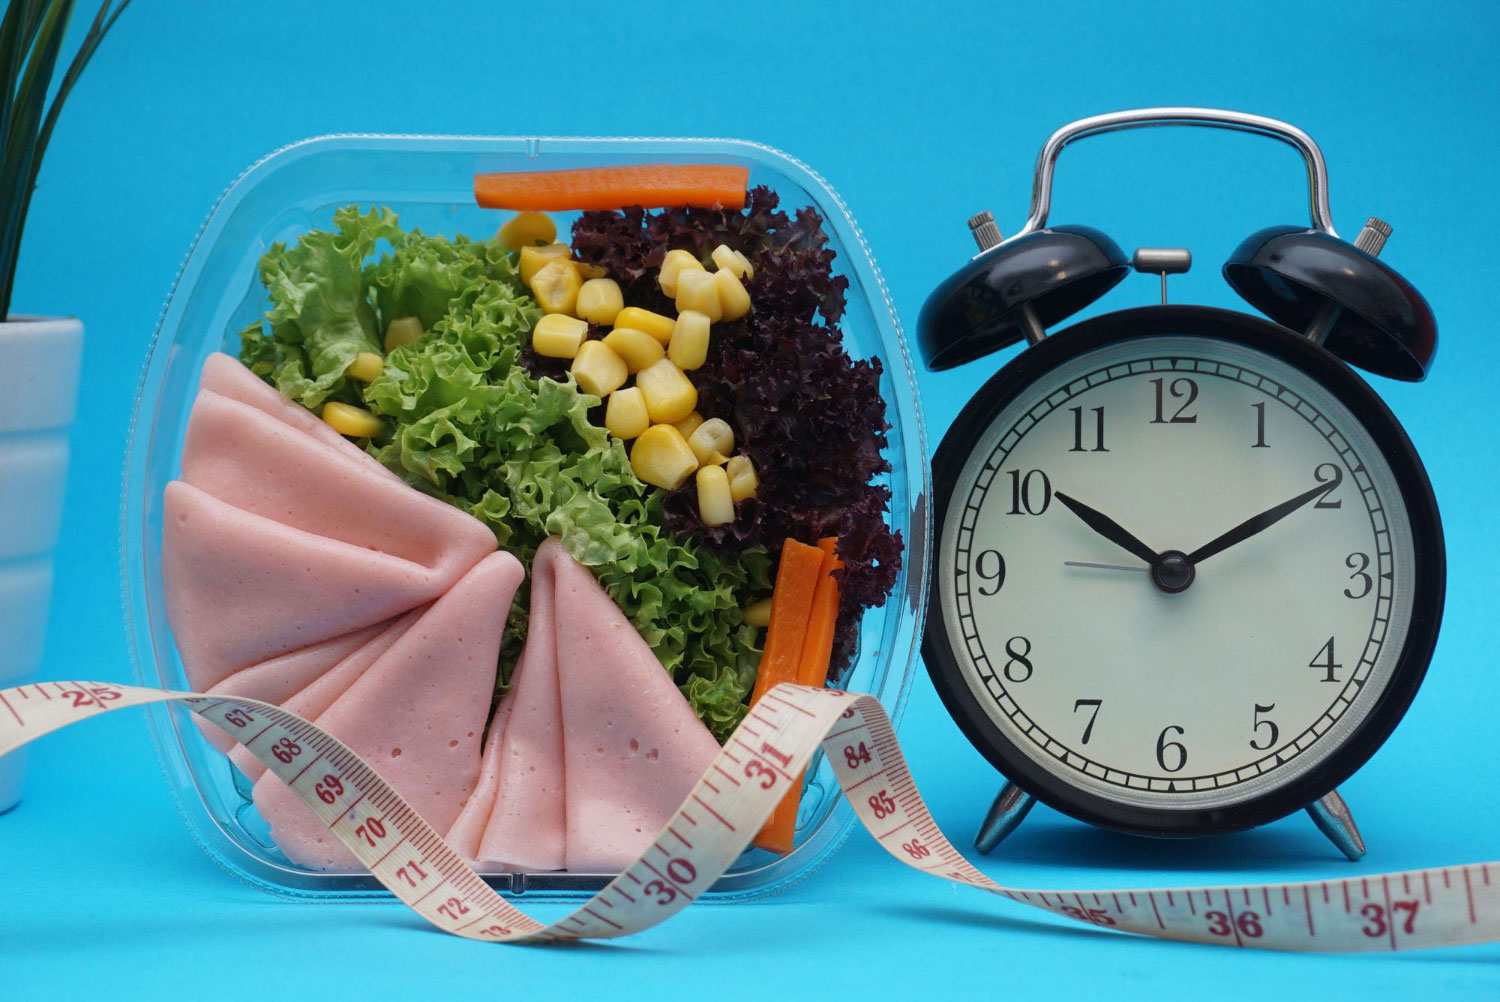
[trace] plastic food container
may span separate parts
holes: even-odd
[[[841,323],[851,355],[881,360],[889,430],[890,525],[902,532],[906,546],[902,574],[887,604],[863,617],[857,662],[839,684],[878,696],[893,718],[900,715],[916,662],[927,588],[929,539],[926,449],[912,365],[894,308],[857,225],[838,195],[810,169],[783,153],[748,142],[725,140],[553,139],[353,135],[315,138],[283,148],[250,167],[225,192],[197,235],[164,308],[143,374],[129,448],[123,500],[122,575],[134,672],[142,685],[185,690],[186,679],[165,618],[161,574],[163,488],[179,474],[181,448],[202,362],[214,350],[238,351],[238,332],[266,308],[255,262],[270,245],[330,224],[334,209],[347,203],[383,204],[426,232],[483,236],[494,232],[503,216],[473,205],[472,178],[476,172],[667,162],[737,163],[750,167],[750,184],[772,187],[787,209],[813,204],[823,216],[838,270],[850,279],[848,310]],[[240,878],[286,897],[363,898],[387,893],[368,874],[311,872],[289,862],[274,845],[249,800],[249,785],[184,715],[153,706],[149,719],[161,764],[187,826],[211,857]],[[797,850],[783,858],[756,849],[746,852],[706,896],[710,899],[737,900],[770,894],[804,878],[829,858],[856,824],[826,761],[810,769],[799,818]],[[486,876],[498,891],[530,898],[573,899],[603,887],[609,874],[500,873]],[[573,221],[559,214],[559,233]]]

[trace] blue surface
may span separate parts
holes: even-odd
[[[54,137],[24,248],[16,310],[82,315],[89,340],[45,677],[129,679],[117,582],[117,487],[137,372],[178,262],[218,192],[249,162],[292,139],[332,131],[744,136],[784,148],[817,167],[845,197],[862,223],[909,327],[927,292],[971,253],[964,218],[988,206],[1008,232],[1024,219],[1034,152],[1053,127],[1080,115],[1127,106],[1180,103],[1244,108],[1305,127],[1330,157],[1335,220],[1349,234],[1372,213],[1396,226],[1386,257],[1426,293],[1444,337],[1433,377],[1423,385],[1378,384],[1425,456],[1445,515],[1451,562],[1447,621],[1431,676],[1397,735],[1344,789],[1372,848],[1358,868],[1342,863],[1302,815],[1247,834],[1190,844],[1149,843],[1092,830],[1040,808],[984,870],[1019,885],[1097,887],[1314,877],[1496,858],[1496,770],[1493,570],[1500,546],[1490,515],[1500,456],[1494,385],[1500,350],[1493,326],[1497,66],[1500,16],[1488,4],[1183,4],[951,5],[802,3],[629,5],[276,2],[197,4],[136,0],[83,79]],[[1400,996],[1488,998],[1500,993],[1500,946],[1363,958],[1241,954],[1060,927],[1015,906],[910,873],[858,834],[827,868],[765,904],[697,909],[625,943],[550,950],[482,947],[434,934],[398,907],[285,904],[231,880],[190,841],[162,784],[141,717],[122,713],[49,739],[35,749],[29,798],[0,825],[0,997],[172,997],[201,989],[284,998],[375,998],[464,987],[540,999],[701,993],[704,997],[948,993],[1002,986],[1008,997],[1348,997],[1365,988]],[[1126,245],[1190,245],[1199,266],[1173,284],[1174,299],[1233,306],[1215,265],[1251,229],[1304,218],[1301,171],[1289,150],[1244,136],[1151,131],[1090,142],[1063,157],[1054,220],[1097,224]],[[965,845],[997,781],[949,723],[924,676],[918,680],[901,737],[940,823]],[[933,440],[998,359],[922,380]],[[1136,277],[1110,298],[1111,307],[1149,302],[1154,282]]]

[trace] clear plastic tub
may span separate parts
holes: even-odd
[[[178,475],[183,438],[202,363],[211,351],[238,349],[236,332],[260,315],[266,301],[254,267],[268,245],[329,224],[334,209],[347,203],[384,204],[427,232],[487,235],[496,228],[500,215],[473,205],[472,176],[477,172],[659,162],[727,162],[749,166],[751,185],[766,184],[780,195],[784,208],[813,204],[824,217],[839,271],[850,279],[848,310],[841,323],[851,354],[884,362],[882,385],[890,424],[890,525],[902,532],[906,543],[903,572],[886,606],[869,611],[862,622],[858,660],[841,684],[877,695],[893,717],[899,718],[916,663],[927,588],[929,537],[926,451],[913,368],[894,308],[857,225],[836,193],[809,168],[777,150],[742,141],[693,139],[561,139],[350,135],[315,138],[283,148],[250,167],[223,193],[190,250],[161,316],[141,383],[128,454],[122,513],[122,582],[135,676],[144,685],[181,689],[188,686],[165,619],[161,575],[161,501],[165,485]],[[150,722],[162,767],[187,825],[206,852],[232,873],[270,891],[293,897],[358,898],[386,893],[368,874],[311,872],[292,864],[275,848],[249,800],[249,786],[184,716],[153,707]],[[784,858],[755,849],[744,854],[706,897],[735,901],[773,893],[803,879],[832,855],[856,822],[825,761],[810,770],[798,824],[798,847]],[[574,899],[604,885],[605,874],[486,874],[497,891],[532,898]]]

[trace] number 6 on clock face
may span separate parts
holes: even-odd
[[[1166,307],[1106,315],[1050,337],[992,380],[961,415],[935,460],[939,525],[933,620],[924,649],[939,692],[971,740],[1010,778],[1053,806],[1095,823],[1152,834],[1204,834],[1262,823],[1315,801],[1361,765],[1398,721],[1426,670],[1442,600],[1442,535],[1426,475],[1400,427],[1362,380],[1322,350],[1258,318],[1202,308]]]

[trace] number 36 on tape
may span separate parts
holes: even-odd
[[[1022,890],[1001,886],[980,873],[942,835],[917,791],[883,708],[870,696],[781,684],[756,706],[754,726],[740,726],[651,849],[578,910],[549,926],[533,920],[501,898],[365,763],[336,739],[288,711],[257,701],[89,682],[55,682],[0,690],[0,755],[47,733],[99,713],[156,702],[177,703],[247,740],[259,759],[288,785],[391,892],[435,926],[460,937],[501,942],[538,942],[617,937],[650,927],[687,906],[737,859],[821,743],[864,827],[898,860],[916,869],[1091,925],[1166,939],[1295,951],[1389,951],[1471,943],[1500,939],[1500,864],[1428,869],[1325,882],[1223,887],[1086,891]],[[691,843],[668,834],[688,826],[696,833]]]

